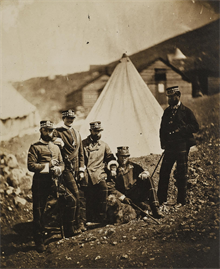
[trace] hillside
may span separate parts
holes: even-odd
[[[138,71],[142,70],[154,60],[160,57],[166,59],[168,54],[173,52],[177,46],[185,55],[194,59],[193,64],[186,72],[186,76],[191,79],[195,71],[204,69],[208,69],[210,73],[219,74],[219,20],[198,29],[165,41],[159,44],[130,56],[129,57],[134,64]],[[96,69],[85,72],[71,74],[64,76],[58,75],[54,78],[42,77],[34,78],[21,82],[14,83],[15,88],[29,101],[38,108],[42,118],[49,118],[57,123],[60,121],[60,110],[65,109],[66,95],[84,85],[100,75],[104,73],[111,75],[118,61],[114,62]]]
[[[14,202],[14,194],[1,193],[1,268],[219,268],[219,163],[219,148],[220,144],[219,131],[219,94],[214,96],[197,99],[188,104],[194,111],[200,124],[200,131],[196,135],[197,149],[191,152],[189,158],[189,175],[187,195],[187,204],[183,207],[179,208],[175,205],[161,207],[166,217],[157,223],[149,218],[145,220],[141,218],[122,225],[108,225],[101,228],[89,227],[86,232],[68,239],[60,240],[60,235],[56,233],[52,238],[49,232],[46,243],[46,252],[40,254],[35,251],[32,239],[32,213],[31,192],[25,195],[20,194],[21,198],[27,199],[26,205],[15,206]],[[1,143],[1,153],[5,151],[13,153],[22,160],[20,152],[28,148],[31,141],[37,139],[34,137],[26,137]],[[150,155],[140,158],[135,158],[134,161],[141,164],[152,173],[159,159],[160,155]],[[172,176],[169,188],[169,200],[175,200],[176,194],[175,180]],[[159,166],[153,178],[156,185],[158,184],[158,178]],[[23,160],[26,156],[24,151]]]

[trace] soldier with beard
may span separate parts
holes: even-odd
[[[101,131],[103,131],[100,121],[90,122],[90,135],[86,139],[82,141],[84,150],[84,154],[86,169],[86,175],[88,179],[88,185],[85,192],[86,200],[86,209],[87,221],[97,221],[102,224],[105,224],[106,219],[107,203],[108,189],[106,183],[107,176],[106,172],[106,168],[110,170],[110,166],[113,164],[118,164],[112,152],[109,147],[105,142],[101,141]]]
[[[31,145],[29,149],[28,156],[28,167],[29,171],[34,172],[32,189],[33,201],[33,233],[34,239],[36,246],[37,252],[42,252],[45,250],[44,241],[44,228],[43,215],[47,200],[48,196],[53,193],[54,185],[53,178],[61,176],[64,169],[64,165],[61,153],[59,147],[52,142],[53,132],[54,130],[52,121],[46,120],[48,121],[40,121],[40,130],[41,136],[39,141]],[[65,237],[69,237],[74,235],[74,230],[73,226],[76,208],[76,200],[70,192],[61,184],[60,184],[59,188],[60,198],[64,207],[63,213],[63,217],[64,231]]]
[[[177,202],[180,206],[185,205],[186,201],[187,178],[188,162],[188,154],[191,146],[195,146],[196,142],[192,133],[197,133],[199,129],[199,125],[192,111],[180,102],[181,93],[178,86],[174,86],[166,89],[166,93],[168,100],[169,107],[165,109],[164,113],[162,117],[160,129],[160,134],[161,148],[165,150],[164,156],[160,170],[160,176],[157,193],[160,205],[167,202],[167,196],[170,174],[173,166],[176,161],[177,167],[175,172],[177,188],[178,189]]]

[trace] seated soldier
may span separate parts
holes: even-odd
[[[159,204],[155,190],[153,182],[150,177],[149,172],[145,170],[140,166],[130,161],[129,160],[130,153],[129,152],[129,147],[118,147],[116,155],[118,159],[118,165],[116,173],[112,171],[114,167],[111,167],[111,175],[107,182],[109,194],[115,194],[122,202],[126,203],[131,204],[132,202],[137,205],[144,210],[147,208],[143,208],[143,202],[149,199],[150,206],[154,217],[159,218],[165,217],[163,215],[159,210]]]

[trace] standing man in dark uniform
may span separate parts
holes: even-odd
[[[64,169],[64,165],[61,153],[59,147],[52,142],[51,142],[53,135],[53,123],[50,121],[40,121],[40,129],[41,137],[39,141],[31,145],[28,154],[28,167],[29,171],[34,172],[32,189],[33,197],[33,222],[34,240],[36,245],[37,251],[42,252],[45,250],[44,243],[44,229],[43,214],[46,204],[48,196],[53,193],[54,185],[53,178],[61,175]],[[74,232],[73,226],[76,208],[76,200],[68,190],[65,190],[64,186],[60,183],[59,190],[61,196],[60,198],[65,196],[65,207],[63,211],[64,223],[64,233],[66,237],[73,236]]]
[[[169,107],[165,109],[162,119],[160,129],[160,134],[161,148],[165,150],[165,152],[160,171],[160,176],[158,188],[158,195],[159,203],[161,204],[167,201],[167,194],[170,175],[173,166],[176,161],[177,164],[176,172],[177,188],[178,190],[177,203],[185,206],[187,182],[188,159],[188,155],[190,147],[196,144],[193,134],[199,131],[199,125],[192,111],[188,108],[183,105],[180,101],[181,93],[178,86],[174,86],[166,89],[166,94],[168,97],[168,101]]]
[[[84,156],[81,138],[80,133],[71,126],[76,116],[75,115],[74,111],[70,109],[62,112],[62,118],[64,123],[62,127],[59,127],[54,130],[54,138],[53,142],[60,146],[62,155],[65,165],[65,169],[63,173],[64,184],[70,191],[73,194],[77,201],[77,206],[75,220],[75,224],[76,228],[75,233],[79,233],[86,230],[82,219],[80,219],[80,203],[79,190],[77,184],[77,179],[78,182],[83,181],[85,168],[84,163]]]
[[[107,176],[106,172],[106,168],[110,170],[110,164],[118,164],[108,145],[104,142],[100,140],[101,136],[101,131],[103,131],[100,121],[90,122],[90,134],[87,138],[82,141],[84,150],[85,163],[87,170],[88,186],[85,191],[86,197],[86,207],[87,221],[96,221],[96,220],[102,224],[105,224],[106,218],[107,205],[106,201],[108,194],[108,189],[106,183]]]
[[[143,169],[140,165],[134,163],[129,160],[130,155],[129,151],[129,147],[125,146],[121,147],[117,147],[117,153],[116,153],[118,164],[116,175],[112,178],[112,182],[107,182],[109,187],[109,194],[115,194],[118,199],[125,203],[129,204],[134,203],[144,210],[146,210],[147,205],[143,203],[148,200],[154,217],[157,218],[161,218],[165,216],[159,211],[159,204],[153,182],[148,171]],[[111,165],[111,169],[113,170],[113,165]],[[111,183],[115,182],[115,186]]]

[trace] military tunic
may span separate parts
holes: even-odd
[[[115,189],[113,188],[111,183],[111,188],[110,193],[115,194],[117,198],[121,199],[120,198],[125,196],[131,199],[135,204],[139,205],[143,210],[147,208],[142,208],[145,201],[149,200],[149,203],[152,210],[154,212],[156,211],[156,207],[159,205],[155,189],[154,184],[152,180],[149,176],[142,179],[142,174],[146,173],[143,168],[139,165],[129,161],[124,168],[119,166],[117,170],[117,175],[114,179],[115,183]]]
[[[101,220],[105,218],[106,214],[106,201],[108,193],[106,192],[108,191],[106,183],[107,176],[106,171],[106,166],[112,163],[116,162],[115,158],[110,149],[108,145],[104,142],[100,140],[95,143],[92,139],[90,135],[84,140],[82,141],[84,150],[85,164],[87,169],[86,173],[88,180],[88,186],[85,192],[86,196],[86,207],[87,221],[94,221],[96,218]]]
[[[58,165],[61,173],[64,169],[64,165],[62,157],[60,151],[59,147],[51,142],[47,142],[40,140],[30,146],[28,154],[28,158],[27,162],[29,171],[34,172],[32,189],[33,197],[33,209],[34,239],[36,244],[40,244],[43,243],[43,233],[44,229],[43,214],[46,204],[48,196],[52,193],[52,189],[53,185],[52,176],[51,172],[49,168],[49,164],[51,160],[58,160]],[[65,205],[64,214],[63,216],[64,220],[64,229],[68,229],[69,227],[73,225],[75,212],[76,208],[76,202],[74,197],[70,193],[66,192],[62,184],[59,187],[59,193],[63,196]],[[67,212],[66,208],[68,208],[68,212]]]
[[[160,171],[160,177],[158,187],[158,197],[160,204],[167,201],[167,193],[170,175],[173,166],[176,161],[177,163],[177,184],[178,192],[177,203],[185,204],[186,193],[187,179],[187,172],[188,168],[187,164],[188,160],[188,155],[190,147],[197,144],[192,134],[198,132],[199,126],[197,121],[192,111],[181,103],[173,108],[170,106],[165,110],[161,120],[160,133],[160,137],[161,145],[162,149],[165,149],[165,152]]]
[[[54,130],[54,132],[53,136],[56,138],[61,138],[64,143],[64,145],[61,149],[62,156],[65,163],[65,169],[63,174],[64,182],[65,185],[75,197],[77,202],[76,217],[75,215],[76,222],[76,226],[79,227],[82,220],[80,220],[80,199],[79,190],[76,181],[76,177],[78,176],[78,172],[80,171],[84,171],[84,156],[82,142],[81,137],[78,131],[71,127],[68,127],[64,125],[64,126],[58,128]]]

